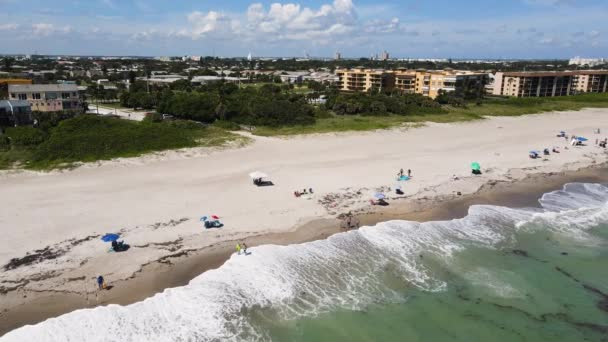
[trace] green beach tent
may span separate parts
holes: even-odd
[[[479,171],[480,169],[481,168],[479,163],[477,162],[473,162],[471,165],[471,169],[474,170],[475,170]]]

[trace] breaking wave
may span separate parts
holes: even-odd
[[[588,229],[608,220],[608,186],[599,184],[566,184],[563,189],[546,194],[539,200],[541,207],[520,209],[483,205],[472,206],[465,218],[446,221],[421,223],[404,221],[391,221],[332,236],[325,240],[289,246],[266,245],[250,249],[253,254],[246,256],[233,256],[221,267],[198,276],[186,286],[167,290],[141,302],[126,306],[113,305],[80,310],[30,326],[22,327],[3,336],[0,341],[216,341],[269,340],[268,333],[255,322],[254,316],[262,315],[267,319],[294,319],[339,309],[358,310],[375,303],[406,302],[403,289],[410,285],[426,291],[443,291],[447,286],[438,272],[449,269],[451,255],[470,247],[507,248],[514,242],[516,232],[523,230],[551,229],[557,234],[566,234],[585,239]],[[506,297],[519,295],[508,289],[499,289]],[[482,273],[473,275],[480,281],[487,281],[488,275]]]

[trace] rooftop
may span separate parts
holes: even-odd
[[[550,71],[530,72],[504,72],[503,75],[507,77],[537,77],[558,76],[562,76],[585,75],[597,75],[608,74],[608,70],[579,70],[577,71],[570,71],[554,72]]]
[[[67,91],[72,92],[78,91],[78,86],[74,84],[37,84],[33,85],[30,84],[26,85],[9,85],[9,92],[35,92],[58,91]]]

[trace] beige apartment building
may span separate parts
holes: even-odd
[[[608,92],[608,71],[597,70],[599,71],[587,71],[576,75],[573,82],[573,86],[577,93],[585,92],[586,93],[595,93]]]
[[[442,70],[410,70],[406,69],[388,70],[381,70],[356,68],[347,70],[339,70],[336,72],[340,80],[338,84],[341,91],[362,92],[369,91],[373,89],[397,89],[405,93],[416,93],[433,98],[437,97],[441,90],[448,92],[456,91],[462,88],[471,86],[482,87],[488,74],[465,71],[458,71],[450,69]]]
[[[602,70],[592,70],[588,71],[541,72],[500,72],[496,73],[492,93],[495,95],[519,97],[542,97],[565,96],[585,92],[606,92],[608,89],[608,71]]]
[[[339,78],[338,85],[340,90],[347,91],[358,91],[360,92],[369,91],[373,89],[380,90],[392,87],[394,81],[393,74],[383,70],[356,68],[352,69],[338,70],[336,72]]]
[[[69,84],[45,84],[43,85],[9,85],[8,91],[10,100],[19,100],[28,101],[31,105],[32,111],[48,112],[67,111],[83,111],[83,104],[78,89],[77,85]]]

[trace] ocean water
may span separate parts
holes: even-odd
[[[202,274],[186,286],[167,290],[142,302],[126,306],[113,305],[77,311],[8,333],[0,341],[367,341],[608,341],[608,185],[574,183],[565,185],[562,190],[545,194],[539,201],[542,208],[517,209],[497,206],[472,206],[466,218],[448,221],[420,223],[403,221],[392,221],[333,236],[325,240],[290,246],[264,246],[252,248],[249,256],[234,256],[221,268]]]

